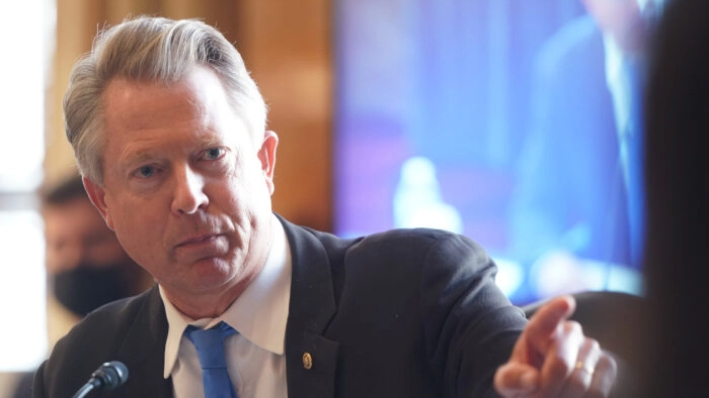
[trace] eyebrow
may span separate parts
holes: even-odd
[[[192,141],[192,143],[197,145],[198,148],[212,147],[217,146],[224,146],[223,140],[218,137],[211,135],[204,136],[200,135],[201,136],[195,137]]]
[[[154,151],[143,150],[139,150],[135,152],[130,151],[130,146],[128,146],[123,152],[119,158],[119,159],[123,159],[125,163],[131,166],[136,163],[143,163],[143,162],[155,159]]]
[[[131,147],[129,144],[124,150],[120,157],[127,163],[131,165],[160,158],[161,147],[147,149],[140,149],[134,152],[131,151]],[[191,139],[190,141],[192,148],[195,148],[200,151],[205,148],[208,148],[220,146],[224,146],[225,144],[221,138],[213,135],[201,135]]]

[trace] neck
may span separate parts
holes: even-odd
[[[201,292],[193,294],[185,294],[179,291],[177,294],[165,286],[162,286],[165,295],[177,310],[191,319],[196,320],[206,318],[216,318],[222,315],[241,295],[256,277],[260,272],[265,264],[265,257],[262,262],[243,278],[232,285],[226,288],[211,292]]]
[[[178,311],[193,320],[208,318],[216,318],[222,315],[241,295],[262,271],[270,254],[273,243],[273,232],[272,219],[263,226],[264,231],[260,237],[266,241],[259,244],[252,244],[247,256],[239,260],[240,264],[236,265],[235,275],[227,280],[223,285],[214,287],[208,290],[191,290],[181,289],[177,286],[160,285],[166,297]]]

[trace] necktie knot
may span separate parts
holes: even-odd
[[[195,346],[202,371],[202,375],[205,393],[205,397],[236,397],[233,386],[229,377],[226,364],[226,359],[224,351],[224,341],[226,337],[237,332],[226,323],[222,322],[213,328],[209,329],[200,329],[190,326],[185,330],[185,335]]]

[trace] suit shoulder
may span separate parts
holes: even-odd
[[[153,295],[157,295],[157,288],[153,288],[135,297],[124,299],[107,304],[92,312],[86,316],[70,330],[68,334],[59,340],[53,349],[47,364],[48,369],[60,368],[65,364],[75,361],[90,362],[89,369],[97,364],[91,359],[109,357],[118,351],[125,335],[133,325],[138,314],[150,301],[156,299]]]
[[[48,360],[41,365],[35,378],[35,390],[40,392],[34,396],[69,396],[80,387],[100,364],[112,360],[119,360],[125,363],[129,369],[141,363],[144,358],[161,350],[157,342],[164,337],[159,333],[166,332],[167,324],[157,285],[140,295],[107,304],[84,317],[69,333],[57,342]]]
[[[293,224],[281,218],[291,244],[298,244],[303,236],[309,236],[319,243],[328,253],[330,259],[341,258],[348,252],[364,248],[369,249],[381,247],[386,248],[401,245],[421,250],[436,242],[448,241],[455,242],[471,247],[478,251],[482,251],[481,247],[471,239],[465,236],[442,230],[427,228],[393,229],[364,236],[343,238],[329,232],[325,232],[306,227]]]
[[[87,334],[95,334],[97,330],[109,330],[111,334],[121,334],[128,328],[138,312],[147,304],[153,294],[158,294],[150,288],[149,290],[137,296],[123,299],[109,303],[93,311],[83,318],[69,333],[66,337],[80,337]]]
[[[368,269],[380,275],[385,272],[398,274],[402,272],[424,278],[430,273],[438,275],[446,274],[462,276],[464,274],[472,275],[486,269],[494,269],[494,263],[483,248],[474,241],[466,236],[445,231],[433,229],[419,228],[415,229],[396,229],[367,236],[355,242],[349,247],[345,256],[346,264],[356,264],[357,268],[364,270]]]
[[[442,253],[458,253],[462,256],[473,257],[484,260],[485,262],[489,261],[489,257],[483,248],[473,240],[466,236],[442,230],[429,228],[393,229],[355,238],[344,239],[332,234],[305,228],[308,232],[312,234],[320,241],[327,252],[330,259],[336,263],[341,262],[348,258],[358,257],[364,253],[378,257],[382,259],[401,258],[417,259],[422,260],[428,255],[438,255]]]
[[[400,246],[413,251],[423,253],[439,247],[453,246],[460,246],[484,254],[483,248],[473,240],[466,236],[442,230],[425,228],[415,228],[413,229],[394,229],[387,231],[370,235],[357,242],[355,246],[359,246],[359,248],[374,248],[391,249]]]

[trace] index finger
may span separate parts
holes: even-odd
[[[540,308],[530,320],[524,332],[526,338],[529,344],[537,351],[543,353],[547,351],[551,342],[559,327],[574,311],[576,304],[572,296],[560,296],[551,300]]]

